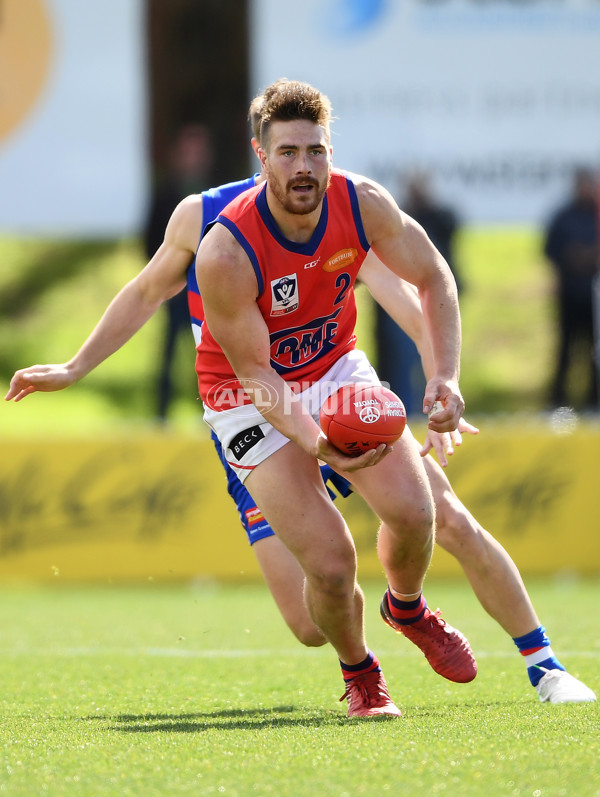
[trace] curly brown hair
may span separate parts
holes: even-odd
[[[269,86],[260,94],[253,99],[249,107],[248,118],[251,127],[252,135],[256,140],[260,142],[261,125],[262,117],[262,112],[265,101],[269,100],[280,87],[291,82],[286,78],[280,78]]]
[[[308,83],[281,78],[264,90],[260,107],[260,124],[255,128],[259,134],[254,136],[264,145],[266,136],[272,123],[278,121],[308,120],[324,128],[329,136],[329,127],[331,119],[331,104],[329,98]]]

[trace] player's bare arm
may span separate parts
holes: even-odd
[[[257,407],[271,425],[314,457],[323,460],[335,468],[348,471],[374,464],[387,452],[385,446],[370,451],[359,457],[353,458],[343,455],[329,443],[312,417],[285,381],[271,368],[268,329],[256,302],[258,289],[255,275],[246,254],[228,230],[218,224],[205,237],[198,251],[196,266],[197,281],[203,300],[205,322],[229,361],[236,375],[252,400],[252,384],[268,385],[270,402],[264,402],[264,391],[261,391],[261,403]]]
[[[461,328],[456,283],[448,265],[429,239],[422,227],[400,210],[387,190],[378,184],[361,177],[356,177],[356,184],[365,231],[375,253],[388,269],[417,287],[432,348],[435,370],[434,376],[429,379],[425,393],[423,411],[430,414],[437,401],[441,406],[430,419],[430,426],[434,431],[445,432],[456,429],[465,406],[458,385],[460,361]]]
[[[197,196],[184,199],[174,212],[167,228],[164,242],[151,260],[137,276],[123,287],[110,304],[97,325],[75,356],[66,363],[37,365],[17,371],[13,377],[5,399],[19,401],[34,392],[51,392],[66,388],[77,382],[126,343],[149,319],[165,300],[176,294],[185,284],[186,270],[194,256],[202,225],[202,212],[201,197]]]
[[[424,320],[418,292],[415,286],[398,277],[385,266],[371,250],[362,265],[359,274],[359,281],[364,283],[374,299],[403,331],[412,339],[416,346],[422,362],[424,372],[427,378],[433,375],[435,368],[432,350]]]
[[[359,273],[359,278],[366,286],[373,297],[398,325],[415,342],[421,358],[424,374],[428,380],[435,374],[435,364],[418,294],[416,287],[402,279],[388,269],[371,251],[364,262]],[[422,457],[434,450],[440,465],[445,468],[448,464],[448,457],[454,453],[455,448],[462,444],[462,434],[466,433],[474,435],[479,433],[479,429],[461,418],[456,431],[441,433],[428,429],[425,441],[420,451]]]

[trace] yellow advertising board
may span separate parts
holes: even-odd
[[[456,494],[483,527],[505,547],[523,574],[534,575],[565,573],[600,576],[600,427],[596,424],[581,424],[567,432],[553,429],[545,423],[532,421],[494,423],[487,421],[481,424],[482,431],[476,438],[466,435],[460,449],[454,454],[446,471]],[[376,560],[371,554],[370,535],[362,508],[357,506],[356,523],[353,529],[363,573],[369,565],[369,572],[375,572]],[[458,574],[462,572],[456,560],[436,545],[429,577]]]
[[[210,441],[156,433],[116,439],[12,440],[3,442],[0,463],[0,576],[3,580],[124,581],[257,578],[260,573],[226,489],[224,474]],[[554,434],[545,424],[486,425],[478,439],[466,439],[447,471],[457,494],[479,521],[504,545],[524,574],[574,573],[600,575],[600,430],[597,425],[582,425],[567,434]],[[356,539],[361,578],[383,575],[375,551],[377,520],[357,495],[338,502]],[[453,558],[437,547],[429,577],[457,575],[461,570]]]

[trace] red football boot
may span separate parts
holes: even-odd
[[[402,716],[401,712],[393,702],[389,694],[384,676],[381,671],[373,671],[356,676],[346,683],[346,689],[339,702],[346,698],[348,702],[348,717],[355,717],[393,716],[398,717]]]
[[[477,673],[477,665],[469,643],[464,635],[441,619],[439,609],[432,613],[427,607],[423,617],[415,623],[407,625],[398,624],[392,616],[388,601],[388,594],[386,590],[380,608],[382,619],[397,632],[401,633],[421,649],[434,671],[451,681],[465,683],[472,681]]]

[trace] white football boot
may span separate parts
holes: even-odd
[[[566,703],[592,702],[597,700],[595,693],[580,681],[564,670],[540,668],[546,671],[535,688],[541,702],[547,702],[555,704]]]

